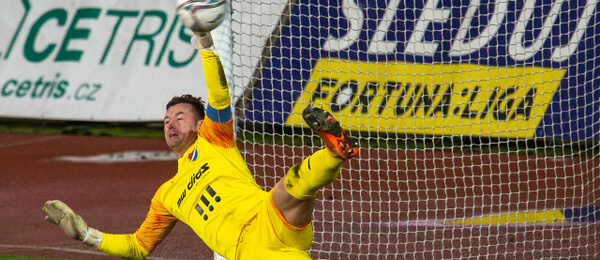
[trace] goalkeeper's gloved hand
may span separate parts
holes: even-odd
[[[212,47],[213,47],[214,43],[211,35],[210,32],[194,32],[194,36],[191,37],[191,43],[193,47],[197,50],[201,50],[208,49]]]
[[[94,228],[89,228],[85,221],[63,202],[56,200],[46,202],[42,212],[48,213],[45,220],[51,223],[56,224],[63,229],[64,232],[69,236],[80,241],[89,246],[97,247],[101,241],[102,233]]]

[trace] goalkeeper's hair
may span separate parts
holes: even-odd
[[[204,101],[199,97],[195,97],[189,94],[185,94],[181,96],[176,96],[174,97],[167,103],[166,108],[167,110],[171,107],[178,104],[185,103],[192,105],[193,108],[201,120],[204,119],[205,115],[205,108]]]

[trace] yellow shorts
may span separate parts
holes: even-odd
[[[295,227],[286,221],[274,204],[271,191],[261,204],[258,214],[244,227],[239,237],[236,252],[236,260],[257,259],[311,259],[307,252],[312,244],[313,238],[313,234],[312,223],[302,228]]]

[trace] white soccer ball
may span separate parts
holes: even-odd
[[[177,0],[177,13],[183,25],[193,31],[198,32],[208,32],[219,26],[225,18],[227,10],[227,0]]]

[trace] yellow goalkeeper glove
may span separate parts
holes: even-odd
[[[56,200],[46,202],[42,212],[48,213],[45,220],[51,223],[56,224],[69,236],[77,240],[82,241],[85,245],[96,247],[100,244],[102,233],[94,228],[89,228],[85,221],[63,202]]]

